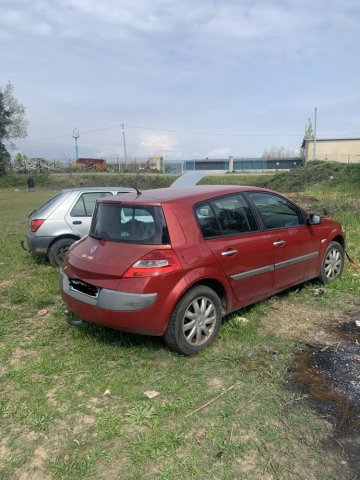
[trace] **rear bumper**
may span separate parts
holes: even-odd
[[[59,279],[62,299],[70,311],[77,317],[85,321],[116,329],[134,333],[159,336],[163,335],[166,329],[169,315],[166,308],[159,306],[162,302],[156,293],[152,294],[137,294],[117,291],[104,288],[100,289],[97,298],[73,290],[69,284],[69,277],[60,269]]]
[[[40,236],[35,235],[30,232],[26,233],[26,240],[21,242],[24,249],[31,253],[38,254],[47,254],[49,246],[54,237]]]
[[[85,304],[102,309],[114,311],[138,311],[149,307],[154,304],[157,298],[157,293],[147,294],[137,294],[125,292],[121,292],[104,288],[99,289],[97,296],[91,296],[83,293],[72,288],[69,281],[69,277],[60,268],[60,276],[59,278],[61,290],[68,296]]]

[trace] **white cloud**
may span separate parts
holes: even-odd
[[[144,134],[141,138],[135,155],[139,157],[158,156],[160,155],[165,157],[169,155],[173,156],[177,149],[177,143],[174,138],[166,134],[148,133],[149,134]]]
[[[230,151],[232,150],[228,147],[219,147],[209,151],[206,155],[206,157],[211,159],[220,158],[226,158],[230,156]]]

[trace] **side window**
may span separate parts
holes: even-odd
[[[96,200],[100,198],[112,196],[111,192],[89,192],[87,193],[83,193],[79,198],[71,211],[70,215],[76,217],[82,216],[82,217],[86,216],[91,217],[96,204]]]
[[[270,229],[287,228],[292,226],[296,226],[304,224],[304,219],[299,209],[290,202],[283,198],[269,193],[249,192],[248,194],[254,203],[261,217],[266,228]]]
[[[232,195],[217,199],[211,202],[220,224],[223,235],[232,235],[257,230],[256,222],[248,205],[242,195]]]
[[[202,203],[204,204],[197,205],[195,209],[195,213],[196,217],[204,238],[216,237],[221,235],[221,230],[219,224],[209,203]]]
[[[205,238],[209,238],[219,236],[235,235],[257,230],[256,221],[248,205],[242,195],[229,195],[211,201],[207,203],[198,205],[195,210],[198,223]]]

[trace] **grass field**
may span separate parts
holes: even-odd
[[[64,322],[64,307],[59,296],[58,272],[45,261],[34,259],[20,248],[19,242],[25,232],[27,214],[53,193],[53,188],[43,186],[31,194],[23,188],[1,188],[0,193],[2,228],[0,234],[0,413],[0,478],[4,480],[96,479],[177,479],[237,479],[356,479],[355,475],[347,463],[340,439],[334,441],[332,425],[308,408],[302,394],[286,388],[290,368],[303,345],[298,337],[317,326],[322,327],[351,308],[360,291],[360,275],[348,265],[341,280],[327,287],[325,296],[315,297],[318,286],[312,282],[227,317],[215,345],[196,356],[188,358],[169,351],[160,339],[131,335],[91,325],[72,327]],[[348,238],[348,251],[356,259],[360,260],[360,227],[359,198],[353,190],[351,197],[337,194],[336,190],[315,186],[310,193],[311,201],[322,207],[326,206],[345,226]],[[159,395],[151,399],[146,396],[146,391],[157,391]],[[37,314],[40,308],[49,311],[44,317]],[[298,312],[308,319],[306,327]]]

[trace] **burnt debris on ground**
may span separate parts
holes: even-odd
[[[332,330],[336,342],[329,344],[309,344],[307,349],[301,352],[293,374],[289,381],[290,385],[307,394],[307,400],[312,408],[325,418],[334,424],[336,436],[333,442],[329,441],[328,447],[336,449],[339,445],[346,456],[349,465],[356,476],[360,474],[360,466],[359,462],[360,454],[360,334],[359,319],[353,319]]]
[[[336,333],[338,341],[331,344],[313,344],[305,351],[301,352],[296,366],[294,375],[290,378],[290,383],[308,394],[313,407],[323,415],[335,420],[336,427],[339,432],[360,431],[360,329],[353,320],[341,325],[331,333]]]

